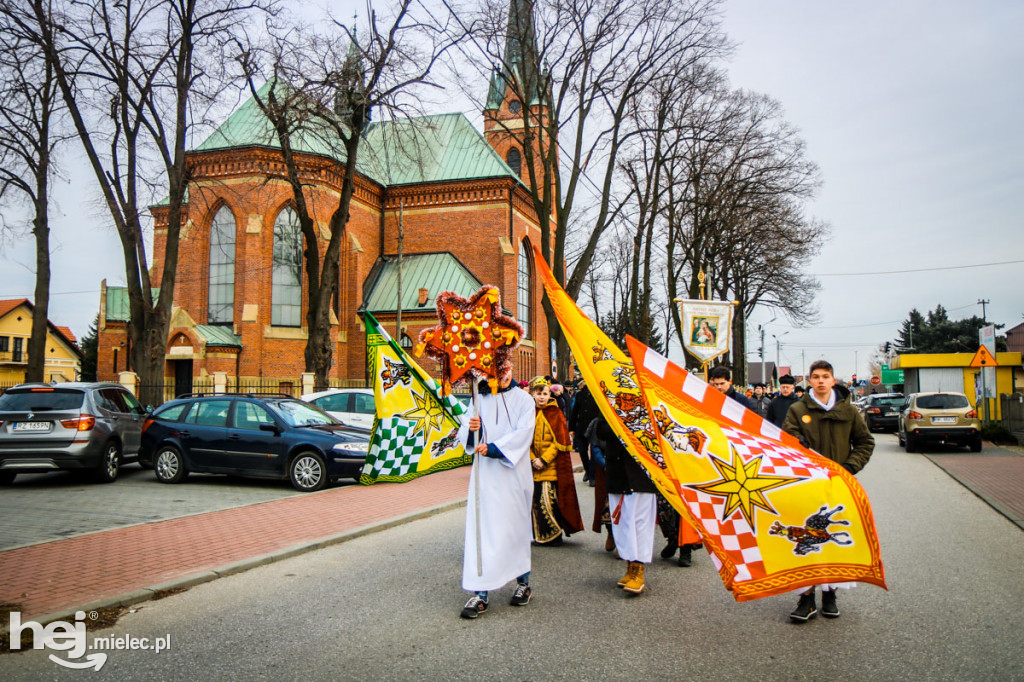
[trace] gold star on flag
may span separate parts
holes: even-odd
[[[410,392],[416,406],[400,416],[417,422],[409,434],[414,434],[418,431],[423,431],[424,441],[428,440],[433,430],[440,431],[444,420],[444,411],[439,402],[427,399],[425,392],[417,394],[413,389]]]
[[[726,505],[722,517],[723,521],[738,508],[751,529],[755,529],[753,515],[755,507],[759,507],[773,514],[778,514],[763,493],[769,490],[787,485],[802,479],[793,478],[758,476],[762,457],[757,457],[746,463],[742,462],[742,457],[737,457],[735,450],[730,443],[730,464],[713,456],[711,460],[723,479],[700,485],[686,486],[712,495],[726,498]]]

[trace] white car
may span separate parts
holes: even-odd
[[[312,404],[321,409],[345,424],[367,429],[372,429],[375,411],[374,391],[368,388],[348,388],[346,389],[330,389],[301,396],[301,400]]]

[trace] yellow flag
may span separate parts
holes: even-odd
[[[679,493],[690,519],[694,519],[727,587],[738,601],[751,600],[817,584],[858,581],[886,587],[877,534],[868,497],[856,479],[840,465],[801,446],[797,439],[715,390],[698,378],[629,336],[626,341],[636,369],[636,379],[644,395],[671,478],[679,483]]]
[[[459,416],[465,412],[462,404],[452,395],[441,396],[437,382],[403,351],[379,325],[368,311],[365,319],[367,334],[367,360],[375,397],[375,418],[372,438],[360,482],[367,485],[378,481],[403,482],[423,475],[472,463],[472,456],[466,453],[458,438]]]
[[[637,383],[633,366],[627,355],[616,346],[582,311],[556,281],[538,247],[534,246],[535,261],[548,297],[580,371],[605,420],[623,442],[631,456],[643,466],[661,494],[677,509],[683,508],[676,483],[670,479],[669,473],[665,470],[656,433],[652,426]]]

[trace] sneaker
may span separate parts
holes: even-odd
[[[510,603],[513,606],[526,606],[530,601],[532,592],[529,585],[521,583],[517,583],[516,588],[511,598]]]
[[[475,619],[481,614],[486,612],[488,608],[488,602],[477,595],[473,595],[467,602],[463,608],[460,615],[462,618],[471,619]]]
[[[683,545],[680,549],[680,554],[678,560],[678,566],[683,567],[690,567],[692,564],[692,550],[690,545]]]
[[[822,590],[822,600],[821,613],[826,618],[837,618],[841,615],[836,602],[836,594],[835,590]]]
[[[665,548],[662,550],[660,554],[662,558],[667,559],[671,558],[675,553],[678,548],[677,543],[673,541],[669,541]]]
[[[801,595],[796,610],[789,615],[793,622],[802,623],[814,618],[818,612],[816,606],[814,592]]]

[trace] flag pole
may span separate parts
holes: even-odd
[[[478,577],[482,575],[482,559],[480,513],[479,465],[473,475],[474,481],[474,496],[475,518],[477,565]],[[479,383],[474,377],[471,381],[472,402],[470,412],[471,418],[479,418],[480,413],[479,404]],[[478,458],[479,454],[475,452],[477,431],[470,431],[467,438],[467,444],[474,452],[474,457]]]

